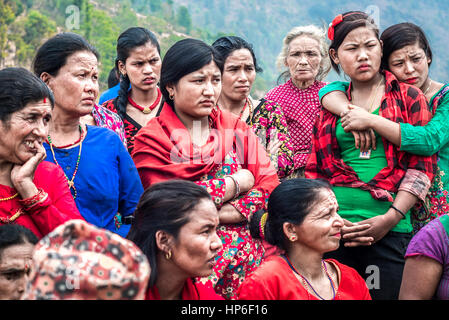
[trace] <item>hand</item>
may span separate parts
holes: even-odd
[[[365,131],[351,131],[354,137],[355,142],[355,146],[358,150],[360,147],[360,151],[365,152],[366,152],[371,149],[376,150],[376,138],[373,129],[369,129]]]
[[[342,237],[343,242],[345,247],[368,246],[372,244],[374,240],[371,236],[365,236],[358,234],[361,232],[367,230],[370,226],[369,224],[353,223],[345,219],[344,220],[344,225],[341,231]]]
[[[270,141],[267,147],[267,150],[270,155],[277,155],[279,151],[279,149],[282,143],[277,137],[275,131],[272,131],[271,135],[270,133]]]
[[[225,203],[218,212],[219,216],[219,223],[222,224],[230,224],[241,223],[239,222],[245,221],[245,217],[232,205],[228,203]]]
[[[347,132],[356,130],[357,131],[363,131],[371,128],[372,123],[373,119],[372,120],[373,115],[364,109],[354,105],[349,104],[348,109],[340,114],[342,127]]]
[[[385,214],[373,217],[353,224],[353,225],[348,227],[344,227],[344,232],[342,229],[343,240],[347,240],[344,246],[352,247],[362,245],[370,245],[380,240],[396,225],[398,221],[396,217],[389,211]],[[371,241],[367,240],[371,239]]]
[[[245,193],[252,189],[254,185],[255,181],[254,175],[249,170],[245,169],[241,169],[232,175],[238,182],[240,187],[240,194]]]
[[[11,180],[15,188],[19,193],[23,199],[28,198],[36,194],[38,191],[33,181],[35,171],[39,163],[43,161],[46,157],[45,147],[36,141],[35,140],[34,146],[37,150],[34,156],[33,156],[24,163],[22,164],[15,164],[11,171]]]

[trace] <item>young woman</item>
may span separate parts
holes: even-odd
[[[340,124],[341,119],[326,110],[322,110],[313,143],[313,151],[306,168],[306,177],[327,179],[332,185],[340,207],[339,213],[345,220],[345,226],[342,231],[345,245],[329,256],[353,267],[362,275],[366,276],[367,266],[374,265],[379,268],[379,284],[372,284],[370,292],[373,299],[397,299],[403,270],[405,249],[411,237],[412,228],[409,211],[418,199],[424,199],[434,175],[436,157],[415,156],[404,152],[399,152],[393,144],[379,139],[375,149],[365,153],[355,148],[353,134],[344,132]],[[413,124],[425,124],[431,119],[431,113],[423,94],[413,87],[399,82],[389,71],[380,71],[382,51],[381,43],[378,37],[378,30],[371,18],[366,13],[354,11],[337,16],[333,21],[328,32],[331,42],[329,52],[334,69],[339,73],[341,67],[351,81],[347,96],[355,103],[372,113],[376,113],[395,122],[407,122]]]
[[[336,82],[320,90],[323,106],[333,113],[342,114],[342,125],[345,131],[372,130],[396,145],[402,150],[410,153],[430,156],[438,152],[438,166],[435,178],[424,203],[415,209],[412,217],[415,232],[431,220],[447,212],[449,175],[445,174],[449,169],[449,133],[446,129],[447,125],[449,108],[449,85],[440,83],[430,78],[429,70],[432,60],[432,52],[428,41],[422,29],[411,23],[401,23],[387,28],[382,34],[383,48],[382,67],[392,72],[399,81],[417,86],[424,93],[434,115],[431,121],[426,126],[414,126],[408,123],[397,123],[368,112],[351,104],[349,108],[346,96],[337,90],[346,90],[348,83]]]
[[[212,275],[201,280],[213,285],[218,293],[229,299],[234,298],[242,279],[258,265],[263,257],[264,249],[260,241],[252,239],[248,227],[248,222],[255,211],[265,208],[269,194],[279,182],[276,171],[254,132],[241,120],[216,106],[221,92],[221,76],[222,64],[219,53],[212,47],[199,40],[185,39],[174,44],[167,52],[162,63],[161,90],[166,102],[159,117],[153,118],[136,136],[133,157],[145,189],[155,183],[172,179],[183,179],[193,181],[205,187],[212,197],[219,213],[220,225],[217,231],[223,244]]]
[[[287,123],[280,105],[274,102],[263,99],[256,101],[250,97],[250,92],[256,76],[256,72],[262,71],[258,65],[256,59],[252,46],[242,38],[234,36],[228,36],[217,39],[212,45],[221,55],[224,64],[222,78],[222,89],[219,100],[219,107],[232,113],[238,116],[241,120],[246,122],[254,131],[265,148],[273,164],[277,169],[279,178],[284,179],[290,177],[294,170],[293,158],[294,152],[293,148],[287,128]]]
[[[139,130],[148,123],[149,120],[158,115],[163,104],[161,92],[158,86],[160,76],[161,66],[160,47],[156,37],[152,32],[144,28],[138,27],[132,27],[123,32],[119,37],[117,41],[117,52],[116,67],[120,76],[120,89],[117,97],[103,103],[104,107],[118,114],[124,122],[129,154],[133,151],[134,145],[134,137]]]
[[[283,254],[269,257],[250,276],[246,278],[239,291],[239,299],[244,300],[364,300],[371,299],[366,284],[357,271],[332,259],[323,259],[324,254],[339,248],[343,221],[338,214],[338,204],[329,183],[319,180],[298,178],[282,182],[270,195],[268,206],[268,213],[254,215],[251,225],[251,230],[255,237],[263,237],[271,244],[277,246],[283,250]]]

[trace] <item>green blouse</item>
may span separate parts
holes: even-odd
[[[355,148],[355,142],[352,133],[345,133],[341,125],[341,120],[337,119],[336,132],[337,141],[340,147],[342,160],[347,164],[352,167],[362,181],[368,182],[381,170],[388,165],[387,162],[382,138],[376,132],[376,150],[371,150],[370,159],[360,159],[360,150]],[[336,196],[339,206],[339,213],[341,217],[352,222],[358,222],[364,220],[386,213],[389,209],[391,203],[374,199],[368,191],[357,188],[334,186],[333,190]],[[412,231],[412,226],[410,220],[410,215],[408,212],[405,219],[401,219],[397,225],[391,231],[408,233]],[[378,114],[379,108],[372,113]],[[392,194],[394,199],[396,194]]]
[[[421,205],[414,213],[417,218],[413,219],[413,228],[416,232],[431,220],[441,215],[449,212],[449,196],[448,192],[449,188],[449,91],[447,88],[449,84],[445,84],[431,99],[430,104],[435,112],[433,118],[424,126],[416,126],[406,123],[400,123],[401,141],[400,150],[414,154],[423,155],[428,156],[438,152],[438,166],[436,174],[425,201],[425,205],[428,209],[427,213]],[[328,93],[334,91],[341,91],[346,92],[349,86],[349,82],[336,81],[322,88],[319,92],[320,101]]]

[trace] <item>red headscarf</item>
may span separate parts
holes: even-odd
[[[149,123],[139,131],[135,138],[135,147],[132,155],[145,189],[152,184],[172,179],[183,179],[193,181],[197,181],[211,171],[215,166],[224,163],[224,158],[234,147],[239,161],[242,167],[252,172],[255,178],[255,187],[260,187],[269,193],[279,184],[276,171],[269,159],[265,150],[252,130],[243,122],[231,113],[215,108],[209,117],[211,133],[207,142],[204,146],[194,149],[189,132],[177,116],[170,105],[165,104],[159,117],[152,118]]]

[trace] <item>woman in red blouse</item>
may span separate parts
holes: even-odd
[[[338,249],[344,221],[338,214],[338,204],[330,186],[327,182],[301,178],[283,181],[270,195],[268,207],[268,214],[256,214],[251,222],[251,230],[255,237],[264,237],[270,244],[275,245],[284,250],[283,254],[269,257],[242,284],[239,291],[239,299],[246,300],[370,300],[370,294],[364,281],[357,271],[333,259],[323,259],[323,254]]]
[[[148,287],[145,300],[223,300],[221,296],[217,295],[212,287],[208,287],[198,282],[195,277],[207,276],[211,274],[222,245],[216,231],[219,219],[217,211],[207,191],[193,182],[180,180],[173,180],[155,184],[148,188],[143,194],[134,214],[134,220],[127,238],[135,243],[144,253],[148,259],[151,269]]]
[[[8,68],[0,71],[0,225],[13,223],[21,225],[29,229],[40,239],[59,225],[71,219],[82,219],[69,190],[63,171],[57,166],[48,162],[41,162],[45,159],[46,154],[43,144],[47,136],[54,103],[53,95],[44,82],[23,68]]]
[[[161,66],[160,47],[156,37],[152,32],[144,28],[138,27],[132,27],[123,32],[119,37],[117,41],[117,51],[116,68],[119,72],[120,76],[120,89],[117,97],[108,101],[104,102],[102,106],[118,114],[123,121],[125,127],[125,131],[129,153],[133,152],[134,144],[134,137],[141,128],[146,125],[149,120],[158,115],[163,104],[161,92],[158,86],[160,76]]]
[[[264,253],[262,242],[253,240],[249,233],[248,222],[255,211],[265,208],[269,193],[280,183],[276,171],[254,132],[245,123],[229,112],[220,109],[216,106],[221,90],[221,77],[222,63],[216,50],[198,39],[184,39],[173,45],[167,52],[162,63],[161,90],[166,102],[160,115],[154,118],[136,135],[133,158],[142,181],[144,188],[158,182],[174,179],[181,179],[193,181],[202,186],[210,193],[219,212],[220,225],[217,231],[223,243],[213,274],[200,281],[213,285],[216,291],[228,299],[235,298],[238,287],[247,274],[259,265]]]

